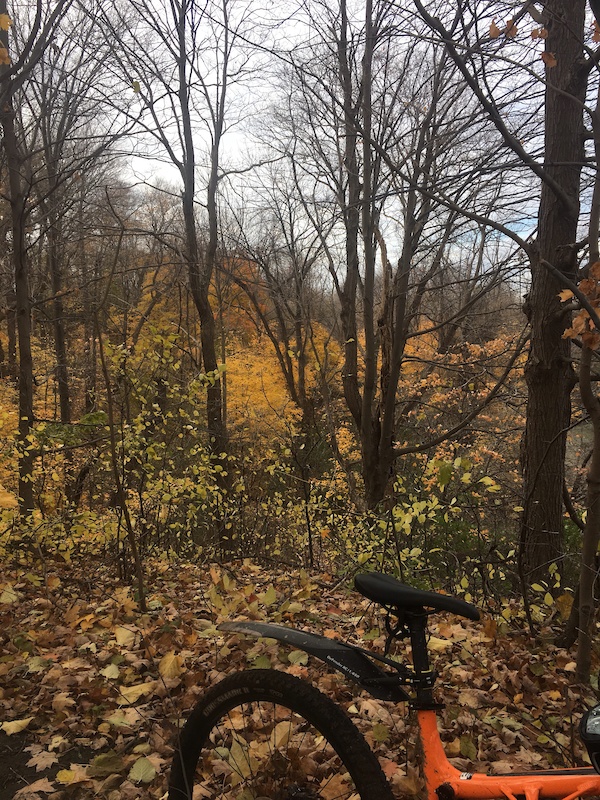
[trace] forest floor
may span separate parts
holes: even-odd
[[[49,563],[28,571],[5,569],[0,578],[0,800],[160,798],[164,796],[173,744],[178,727],[205,688],[231,671],[251,667],[273,667],[307,679],[342,704],[367,737],[398,796],[418,795],[421,787],[415,763],[416,728],[407,708],[376,701],[304,654],[268,641],[221,633],[215,627],[226,619],[254,619],[275,621],[383,650],[382,621],[376,609],[349,588],[352,580],[275,568],[264,569],[244,561],[230,567],[156,561],[147,566],[148,612],[141,613],[130,588],[114,578],[114,569],[92,560],[80,565]],[[480,624],[441,615],[432,617],[430,647],[439,674],[438,697],[445,705],[442,734],[449,757],[461,771],[485,770],[503,772],[587,763],[577,733],[580,714],[597,701],[594,691],[573,685],[574,655],[552,645],[549,629],[536,641],[518,628],[516,613],[513,620],[487,613]]]

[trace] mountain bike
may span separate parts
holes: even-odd
[[[219,798],[226,800],[341,800],[393,800],[394,796],[377,758],[358,729],[342,709],[308,683],[281,671],[256,669],[233,673],[207,692],[194,709],[181,732],[170,775],[168,800]],[[422,749],[422,769],[428,800],[543,800],[547,798],[570,800],[600,793],[600,705],[587,712],[581,721],[581,734],[590,755],[593,767],[544,770],[504,775],[461,772],[448,761],[437,727],[437,712],[442,707],[433,696],[436,674],[430,667],[427,645],[427,620],[433,612],[449,612],[477,622],[481,617],[477,608],[462,599],[410,587],[383,573],[366,573],[355,576],[356,590],[386,610],[387,646],[383,655],[320,635],[274,624],[254,622],[228,622],[218,626],[222,630],[278,640],[312,655],[343,674],[380,701],[407,702],[415,710]],[[400,663],[387,655],[392,640],[407,637],[412,650],[412,665]]]

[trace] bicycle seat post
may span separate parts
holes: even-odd
[[[427,644],[427,622],[428,614],[422,609],[407,614],[407,622],[410,632],[411,646],[415,679],[414,684],[416,691],[416,698],[412,705],[419,709],[430,709],[439,707],[434,701],[432,689],[435,681],[435,674],[430,668]]]

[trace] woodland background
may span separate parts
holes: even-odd
[[[419,2],[243,3],[238,0],[13,3],[0,0],[0,420],[0,550],[4,564],[0,594],[8,656],[0,658],[0,674],[7,677],[5,734],[49,729],[14,698],[30,697],[31,681],[66,655],[37,631],[37,624],[65,626],[63,647],[104,653],[95,675],[130,688],[153,651],[181,707],[184,666],[177,637],[151,651],[152,614],[168,605],[191,651],[199,632],[177,606],[191,601],[155,587],[161,573],[218,563],[212,588],[257,564],[274,575],[282,568],[347,578],[359,569],[384,569],[415,585],[459,594],[492,612],[486,637],[497,644],[497,621],[552,640],[563,649],[559,664],[582,686],[594,681],[595,583],[600,519],[600,408],[595,391],[600,330],[598,24],[584,0]],[[96,574],[113,606],[100,614],[88,575]],[[145,650],[124,678],[116,648]],[[69,719],[71,694],[61,708],[47,696],[56,726]],[[99,777],[64,780],[67,788]]]

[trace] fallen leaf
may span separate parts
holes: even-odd
[[[11,604],[17,602],[19,595],[13,588],[11,583],[6,584],[3,590],[0,594],[0,603],[7,604]]]
[[[123,687],[119,687],[119,696],[117,700],[118,705],[130,705],[136,702],[142,696],[153,693],[156,687],[156,681],[152,681],[150,682]]]
[[[35,768],[37,772],[43,771],[59,761],[54,753],[47,751],[43,751],[33,756],[27,763],[27,766]]]
[[[26,729],[30,723],[34,719],[33,715],[29,717],[25,718],[8,722],[3,722],[0,727],[8,736],[18,733]]]
[[[142,757],[135,762],[128,775],[128,778],[135,783],[150,783],[156,777],[156,771],[154,766],[148,758]]]
[[[95,757],[92,761],[88,769],[89,776],[94,778],[105,777],[115,773],[120,773],[126,766],[123,758],[112,750]]]
[[[17,791],[12,800],[27,800],[39,797],[38,791],[47,794],[54,792],[56,788],[53,783],[46,778],[42,778]]]
[[[179,677],[182,673],[184,671],[182,666],[183,660],[181,656],[176,654],[172,651],[163,656],[158,665],[160,676],[166,679]]]
[[[52,703],[52,707],[54,711],[58,713],[63,711],[67,708],[75,705],[75,700],[71,697],[65,692],[61,692],[54,696]]]
[[[135,641],[136,631],[122,626],[117,626],[115,629],[115,636],[116,640],[119,645],[124,647],[131,648]]]
[[[117,665],[111,663],[99,671],[99,674],[109,679],[114,679],[118,678],[120,673],[119,669]]]

